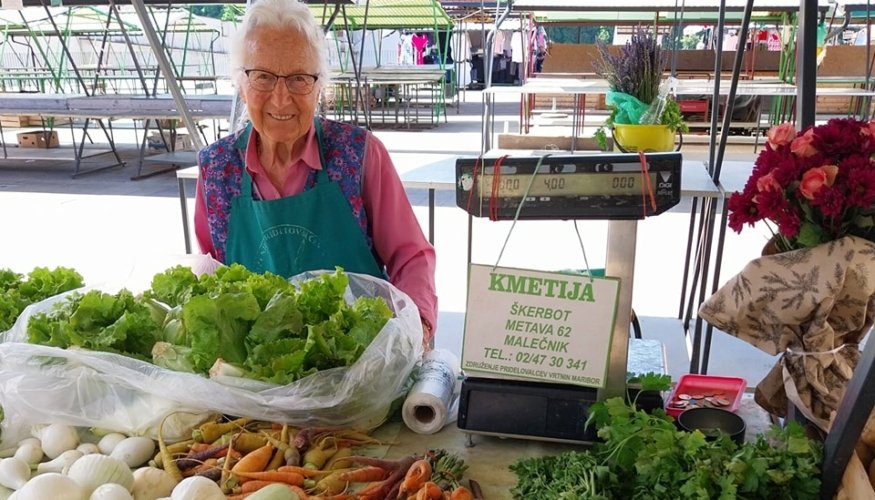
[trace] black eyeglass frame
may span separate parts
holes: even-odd
[[[280,80],[284,80],[287,90],[291,93],[301,95],[311,94],[320,75],[304,73],[296,73],[285,75],[279,75],[266,70],[254,68],[249,69],[244,69],[243,72],[246,76],[250,87],[257,91],[267,92],[271,92],[275,90],[277,84]],[[251,72],[260,72],[274,77],[275,79],[270,89],[260,89],[255,87],[250,76]],[[294,77],[307,77],[312,78],[312,82],[309,82],[306,89],[301,89],[293,88],[296,82],[290,79]]]

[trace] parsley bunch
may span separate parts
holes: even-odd
[[[510,468],[518,475],[518,483],[512,491],[514,498],[565,499],[702,499],[814,499],[819,497],[819,468],[822,458],[822,445],[807,438],[801,426],[792,421],[784,428],[773,427],[768,433],[740,446],[726,436],[708,442],[700,431],[689,433],[677,430],[672,419],[660,410],[650,414],[635,409],[621,398],[612,398],[592,406],[589,422],[596,425],[602,442],[596,443],[592,449],[580,452],[572,451],[559,456],[519,460]]]

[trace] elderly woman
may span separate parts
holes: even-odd
[[[423,234],[384,144],[363,128],[315,117],[320,91],[328,81],[325,35],[306,5],[295,0],[260,0],[248,8],[229,52],[233,76],[249,117],[241,129],[200,151],[194,227],[202,251],[225,263],[240,263],[257,272],[269,271],[288,277],[304,271],[341,267],[348,271],[383,277],[410,296],[419,308],[426,342],[430,341],[436,320],[435,253]]]

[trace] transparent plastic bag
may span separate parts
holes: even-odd
[[[359,296],[382,296],[394,314],[357,361],[349,367],[324,370],[284,386],[251,380],[210,379],[197,374],[172,371],[138,360],[110,353],[58,348],[25,343],[27,321],[31,315],[48,310],[66,295],[61,295],[28,307],[0,343],[0,404],[10,417],[4,420],[3,439],[18,433],[8,424],[14,420],[24,420],[27,424],[59,422],[80,426],[94,426],[132,434],[153,435],[164,416],[176,410],[194,414],[194,420],[202,420],[215,412],[304,426],[312,425],[373,428],[385,419],[393,401],[404,395],[406,382],[422,354],[422,331],[417,307],[409,297],[386,281],[366,275],[349,273],[348,302]],[[313,278],[319,273],[303,273],[291,281]]]
[[[639,124],[660,124],[668,96],[675,94],[677,85],[677,79],[673,77],[669,77],[659,85],[657,96],[641,116]]]
[[[623,124],[660,124],[665,107],[667,96],[676,94],[677,78],[669,77],[660,84],[657,97],[650,103],[645,103],[633,96],[624,92],[608,91],[606,98],[606,104],[615,108],[614,123]]]

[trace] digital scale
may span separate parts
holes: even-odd
[[[668,153],[573,155],[457,159],[456,166],[456,204],[473,216],[502,220],[608,220],[608,234],[605,274],[616,283],[612,314],[605,327],[593,333],[593,317],[574,316],[569,306],[587,298],[581,288],[581,276],[575,284],[563,284],[558,280],[540,276],[538,271],[520,271],[519,275],[506,277],[493,266],[472,265],[469,275],[468,305],[462,359],[463,379],[459,406],[458,427],[470,437],[474,434],[579,443],[595,441],[595,429],[585,429],[589,405],[609,397],[625,395],[637,226],[639,219],[665,212],[680,202],[682,154]],[[482,294],[473,290],[475,277],[496,294],[515,291],[521,297],[476,316],[507,316],[494,320],[490,318],[474,321],[472,310],[484,310]],[[602,369],[591,377],[573,377],[591,361],[573,353],[575,344],[594,341],[603,348]],[[490,331],[469,331],[469,325],[496,324]],[[492,347],[482,347],[483,337],[491,337]],[[550,373],[550,367],[558,365],[565,371]]]
[[[638,219],[659,214],[676,205],[680,199],[680,180],[681,153],[651,153],[646,155],[646,169],[637,154],[615,154],[532,157],[508,157],[504,159],[458,159],[456,165],[456,204],[475,217],[489,216],[495,219],[513,219],[519,205],[526,198],[519,218],[549,220],[561,219],[618,220]]]

